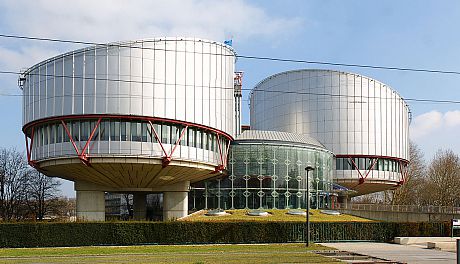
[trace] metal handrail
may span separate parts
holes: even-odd
[[[460,214],[460,207],[445,206],[429,205],[422,206],[412,205],[402,205],[380,204],[369,204],[347,203],[335,203],[335,209],[345,209],[361,211],[376,211],[399,212],[403,212],[426,213],[452,214]]]

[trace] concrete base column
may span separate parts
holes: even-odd
[[[140,192],[136,192],[134,193],[133,194],[133,211],[134,209],[133,216],[134,220],[146,220],[146,193]]]
[[[76,212],[77,220],[88,221],[105,221],[105,198],[104,191],[96,191],[76,190]]]
[[[188,194],[187,190],[182,192],[163,192],[163,220],[171,220],[183,217],[188,214]]]
[[[82,181],[74,181],[74,188],[76,192],[76,212],[77,220],[84,221],[105,221],[105,195],[104,191],[103,186],[99,186],[94,184]]]

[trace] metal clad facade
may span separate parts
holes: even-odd
[[[386,85],[373,79],[357,74],[326,70],[296,70],[277,74],[269,77],[262,81],[253,89],[250,100],[251,121],[251,128],[259,130],[272,130],[303,134],[307,134],[317,139],[336,155],[349,156],[386,157],[390,158],[389,165],[382,163],[382,171],[378,166],[371,171],[368,179],[396,182],[400,180],[398,175],[399,169],[396,160],[409,160],[408,147],[409,108],[401,97],[396,92]],[[355,179],[359,177],[358,172],[348,168],[342,168],[339,163],[335,178]],[[369,170],[371,159],[361,161],[366,164],[363,168]]]
[[[71,52],[51,58],[32,67],[24,74],[26,78],[23,85],[24,101],[23,123],[25,127],[36,121],[62,116],[66,117],[66,123],[79,149],[83,148],[93,127],[97,127],[93,141],[88,148],[88,153],[99,155],[139,155],[162,158],[163,151],[153,136],[147,120],[141,119],[129,119],[133,117],[153,117],[172,121],[172,123],[155,123],[156,129],[166,150],[171,150],[181,134],[183,126],[180,122],[191,123],[203,128],[188,128],[184,133],[183,139],[174,154],[175,158],[205,162],[209,164],[217,164],[222,161],[219,155],[218,136],[220,132],[234,137],[234,111],[233,78],[235,57],[232,49],[220,43],[200,39],[178,38],[166,38],[100,45]],[[33,130],[34,137],[31,160],[39,160],[77,155],[60,121],[52,121],[24,131],[30,137]],[[72,121],[70,117],[75,116],[79,117],[92,115],[112,115],[117,117],[103,119],[98,127],[96,123],[97,119],[79,119]],[[224,146],[228,140],[221,137]]]
[[[233,120],[233,90],[234,52],[224,44],[196,39],[157,39],[135,42],[103,45],[75,51],[48,60],[33,67],[28,71],[24,91],[24,124],[40,119],[56,116],[90,114],[115,114],[159,117],[191,122],[219,129],[230,135],[234,135]]]

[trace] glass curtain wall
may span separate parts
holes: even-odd
[[[259,208],[270,209],[306,208],[306,166],[311,166],[316,169],[309,173],[311,208],[328,208],[330,201],[330,193],[332,189],[332,167],[333,157],[332,153],[318,149],[293,145],[271,144],[232,144],[230,149],[228,165],[228,176],[219,179],[204,181],[193,185],[189,197],[189,204],[192,209],[214,208],[227,209],[255,209]]]
[[[153,130],[148,122],[135,120],[111,119],[103,119],[95,131],[91,140],[91,144],[87,152],[94,154],[117,154],[121,149],[111,150],[97,147],[98,142],[114,142],[127,141],[132,143],[136,142],[151,143],[158,143]],[[219,153],[218,145],[225,146],[229,144],[228,140],[223,137],[219,137],[220,143],[216,142],[218,138],[214,132],[204,130],[194,127],[189,127],[183,132],[184,126],[178,124],[160,123],[153,123],[156,132],[162,143],[163,144],[177,144],[181,146],[185,146],[207,150]],[[32,159],[41,159],[64,155],[63,150],[57,144],[63,143],[71,147],[70,139],[61,123],[58,122],[41,125],[34,128],[34,135]],[[86,121],[66,121],[66,125],[72,138],[80,149],[84,146],[96,124],[96,120],[90,120]],[[124,150],[129,152],[135,147],[128,145],[129,149]],[[68,155],[76,155],[71,150]],[[182,138],[179,137],[184,132]]]

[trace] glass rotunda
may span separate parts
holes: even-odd
[[[272,131],[246,130],[230,145],[227,174],[216,178],[193,184],[189,196],[189,205],[192,210],[213,208],[226,209],[255,209],[259,208],[272,209],[306,208],[306,167],[310,166],[315,169],[309,172],[311,208],[329,208],[334,199],[332,178],[333,170],[333,154],[324,147],[319,141],[306,135]]]

